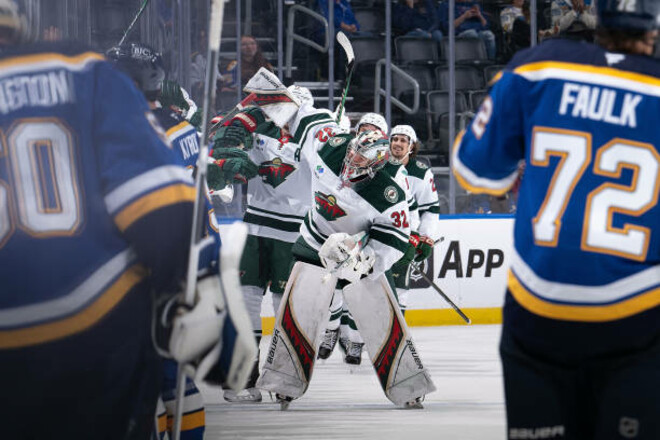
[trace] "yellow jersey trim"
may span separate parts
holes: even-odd
[[[508,287],[516,301],[523,307],[534,314],[552,319],[583,322],[604,322],[622,319],[638,314],[660,305],[660,288],[656,288],[630,298],[613,304],[592,306],[586,305],[576,305],[558,304],[546,301],[534,295],[526,288],[522,284],[510,269],[508,275]]]
[[[111,285],[101,294],[89,306],[72,316],[56,321],[21,329],[14,330],[0,331],[0,349],[6,349],[22,347],[40,344],[63,338],[83,331],[96,324],[114,308],[147,274],[141,265],[135,264],[129,268]]]
[[[124,231],[133,223],[147,214],[163,207],[183,202],[194,202],[196,196],[196,192],[195,188],[185,184],[175,184],[150,193],[136,200],[128,205],[115,216],[115,222],[121,231]]]

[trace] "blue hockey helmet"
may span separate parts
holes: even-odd
[[[130,76],[136,83],[138,87],[145,95],[160,92],[165,76],[165,72],[163,68],[161,55],[149,46],[138,43],[130,43],[111,48],[106,54],[109,59],[121,70]]]
[[[597,6],[597,10],[600,26],[611,29],[635,30],[640,31],[651,31],[660,28],[660,1],[656,0],[598,0]]]

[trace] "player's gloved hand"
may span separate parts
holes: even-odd
[[[209,164],[209,169],[218,168],[224,175],[225,179],[235,183],[245,183],[256,176],[258,172],[258,166],[250,160],[246,152],[238,148],[217,148],[211,151],[211,157],[214,159],[213,164]],[[216,190],[216,187],[212,187],[209,181],[209,188]]]
[[[235,147],[240,147],[246,150],[252,149],[252,134],[241,125],[225,125],[220,127],[219,127],[215,133],[213,140],[214,149],[223,149]]]
[[[352,236],[346,233],[334,233],[329,236],[319,251],[319,257],[324,267],[336,274],[339,278],[354,282],[369,274],[371,271],[375,262],[375,256],[373,250],[368,247],[360,248],[359,241],[364,234],[356,234],[356,236]]]
[[[431,254],[433,250],[434,241],[430,237],[419,235],[418,238],[418,244],[415,248],[415,253],[414,262],[420,262],[426,260]]]
[[[414,259],[416,255],[416,249],[419,244],[419,236],[415,233],[411,233],[409,237],[409,241],[408,246],[404,254],[393,266],[396,270],[400,270],[408,266]]]
[[[161,91],[161,95],[159,100],[163,107],[169,107],[173,106],[180,110],[183,114],[189,110],[190,106],[186,100],[179,84],[173,81],[166,80],[162,82]]]

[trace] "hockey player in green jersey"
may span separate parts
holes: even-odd
[[[418,216],[411,219],[411,242],[415,243],[414,263],[419,263],[425,260],[431,255],[434,243],[439,239],[439,200],[432,171],[424,164],[416,159],[417,152],[419,148],[415,131],[410,125],[397,125],[390,131],[391,157],[390,162],[404,166],[407,172],[407,180],[410,186],[410,190],[418,210]],[[395,264],[392,270],[398,295],[399,304],[404,312],[407,304],[407,297],[410,274],[410,263],[404,260],[399,263]]]
[[[311,176],[310,167],[287,131],[270,122],[263,121],[253,134],[248,135],[253,139],[241,142],[241,138],[234,139],[234,143],[241,143],[252,147],[244,153],[244,166],[235,169],[247,182],[247,208],[243,219],[250,229],[240,266],[242,291],[258,344],[262,335],[261,312],[262,301],[267,288],[272,293],[274,311],[277,311],[292,264],[291,247],[298,237],[301,224],[311,204],[310,184]],[[238,393],[232,390],[224,390],[224,400],[239,403],[257,403],[262,401],[261,391],[255,386],[259,374],[258,359],[255,359],[250,379],[245,390]],[[212,153],[217,162],[230,157],[238,160],[233,148],[226,148],[230,140],[223,131],[216,136],[217,146]],[[305,107],[314,104],[311,92],[303,87],[291,85],[288,89]],[[251,107],[243,115],[260,118],[259,109]],[[257,172],[245,172],[249,168]]]

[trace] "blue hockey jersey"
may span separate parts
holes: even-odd
[[[92,327],[129,298],[149,298],[147,281],[159,290],[172,287],[185,272],[195,190],[188,171],[180,165],[144,98],[128,78],[96,53],[62,44],[18,46],[0,54],[0,349],[22,347],[61,339]],[[126,321],[146,317],[123,315]]]
[[[660,229],[660,209],[658,202],[660,183],[660,127],[656,121],[660,110],[660,61],[647,57],[610,53],[593,44],[564,40],[549,40],[536,48],[518,53],[498,77],[474,119],[457,141],[453,154],[454,173],[462,186],[471,191],[497,195],[504,194],[516,181],[523,168],[514,233],[508,288],[515,301],[528,312],[540,317],[579,323],[629,322],[643,315],[650,324],[646,331],[656,335],[660,327]]]

